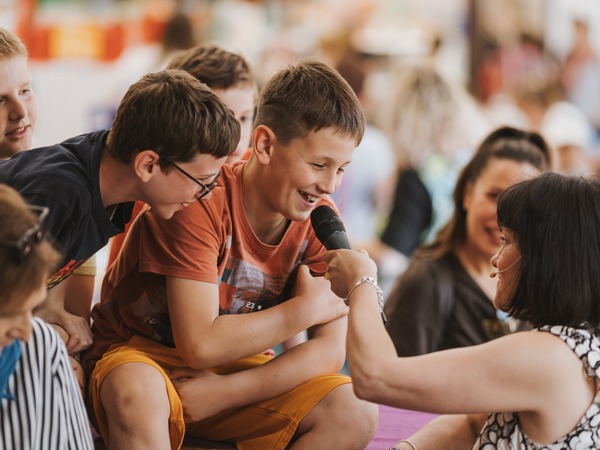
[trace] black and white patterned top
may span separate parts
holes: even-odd
[[[28,342],[21,343],[22,349],[21,357],[8,382],[8,393],[10,398],[0,398],[0,450],[93,450],[93,442],[87,415],[80,390],[73,372],[66,348],[55,330],[39,318],[32,318],[32,335]]]
[[[576,427],[566,435],[552,444],[542,445],[532,442],[524,433],[521,428],[518,415],[514,413],[491,413],[480,435],[473,448],[475,450],[490,450],[494,449],[509,450],[517,449],[528,450],[577,450],[600,449],[600,390],[597,390],[596,397]],[[588,376],[600,379],[600,338],[586,330],[562,326],[545,326],[538,330],[549,332],[561,338],[575,353],[581,360]]]

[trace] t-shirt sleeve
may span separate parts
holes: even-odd
[[[393,341],[399,356],[414,356],[432,352],[438,350],[443,333],[444,324],[438,301],[439,291],[431,266],[424,261],[413,259],[407,270],[397,280],[385,303],[385,310],[388,320],[386,328]]]
[[[216,284],[218,280],[218,263],[222,248],[222,243],[227,243],[227,236],[221,218],[216,215],[210,205],[196,202],[176,213],[171,219],[166,220],[154,215],[151,210],[146,210],[139,216],[140,250],[139,260],[141,272],[149,272],[171,277],[176,277],[197,280]]]

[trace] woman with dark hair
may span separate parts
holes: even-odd
[[[600,279],[600,181],[549,172],[512,186],[499,196],[497,212],[503,243],[491,261],[498,281],[493,306],[519,319],[529,321],[535,329],[511,334],[480,345],[448,350],[410,358],[397,357],[393,344],[382,324],[376,287],[376,265],[366,254],[348,250],[329,251],[324,255],[333,292],[345,299],[350,308],[347,344],[349,365],[355,393],[360,398],[397,407],[448,414],[435,419],[408,439],[401,439],[394,448],[406,450],[451,449],[524,449],[567,450],[600,448]]]
[[[487,136],[460,174],[453,194],[454,212],[447,224],[442,228],[433,242],[420,248],[412,259],[407,271],[399,277],[386,302],[385,311],[389,319],[387,329],[400,356],[412,356],[450,348],[479,344],[513,331],[518,326],[515,322],[495,310],[491,300],[495,294],[495,281],[489,278],[489,261],[501,244],[496,215],[496,197],[507,188],[522,179],[538,175],[550,167],[550,151],[540,134],[503,126]]]
[[[0,285],[2,289],[0,296],[0,448],[7,450],[53,449],[93,449],[89,424],[81,393],[73,373],[66,348],[55,329],[37,317],[32,319],[32,311],[44,301],[47,293],[45,281],[55,268],[60,256],[44,238],[45,224],[49,211],[46,207],[28,206],[15,190],[0,183]]]

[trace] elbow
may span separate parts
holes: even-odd
[[[207,369],[219,365],[219,361],[215,361],[215,356],[207,346],[197,345],[195,346],[187,346],[177,347],[179,354],[188,367],[198,370]]]
[[[352,367],[355,365],[350,365],[350,370],[354,393],[359,399],[378,403],[380,400],[380,393],[382,389],[381,371],[376,369],[371,369],[363,367]]]

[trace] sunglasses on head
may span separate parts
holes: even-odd
[[[35,223],[32,227],[25,231],[21,237],[14,241],[8,241],[0,240],[0,245],[2,245],[14,248],[17,261],[20,263],[28,257],[34,246],[40,243],[44,238],[46,231],[46,223],[49,212],[49,207],[29,205],[28,209],[38,216]]]

